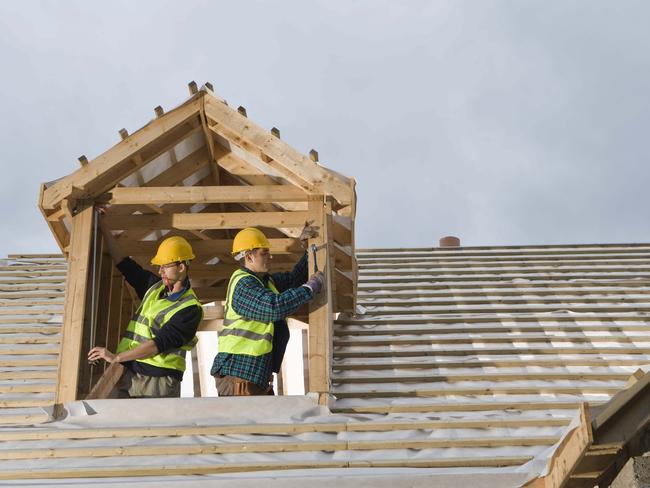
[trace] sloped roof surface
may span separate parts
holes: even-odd
[[[11,255],[0,262],[0,424],[21,424],[47,421],[48,415],[43,409],[53,405],[59,351],[66,272],[67,266],[61,255]]]
[[[145,475],[207,473],[239,472],[237,480],[257,476],[252,471],[272,471],[274,477],[291,474],[293,468],[331,468],[321,475],[336,476],[343,467],[356,474],[388,473],[380,468],[407,469],[394,486],[415,480],[416,473],[443,477],[456,474],[497,477],[501,486],[517,486],[543,472],[551,455],[572,426],[582,401],[601,405],[624,387],[634,370],[650,362],[650,332],[646,332],[650,305],[650,245],[597,245],[481,248],[382,249],[357,251],[360,277],[358,302],[365,312],[356,316],[341,315],[335,323],[332,401],[329,412],[298,398],[197,399],[167,400],[156,408],[145,402],[127,416],[107,399],[69,408],[84,410],[84,415],[42,426],[1,429],[0,479],[22,474],[32,477],[127,476],[132,482]],[[292,472],[296,483],[316,474],[312,471]],[[257,416],[244,412],[243,405],[265,412]]]

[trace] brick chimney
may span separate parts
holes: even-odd
[[[460,247],[460,240],[458,237],[452,236],[445,236],[439,239],[439,246],[442,247]]]

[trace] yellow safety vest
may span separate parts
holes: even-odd
[[[199,306],[202,315],[204,311],[193,290],[189,288],[177,301],[172,302],[164,298],[159,297],[165,286],[161,281],[160,284],[154,284],[146,293],[136,313],[129,323],[117,349],[117,353],[133,349],[138,345],[154,338],[175,313],[190,306]],[[198,341],[196,335],[191,341],[180,348],[136,361],[162,368],[172,369],[184,372],[186,367],[185,360],[185,352],[191,350]]]
[[[264,286],[264,282],[256,276],[243,270],[239,269],[232,274],[228,287],[226,301],[224,308],[224,327],[218,337],[218,349],[219,353],[239,354],[255,356],[260,356],[271,352],[273,343],[274,323],[270,322],[266,323],[248,319],[238,314],[232,307],[232,301],[234,290],[238,282],[245,276],[253,276]],[[266,287],[274,293],[280,294],[270,278]]]

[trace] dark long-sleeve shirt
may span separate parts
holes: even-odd
[[[265,286],[248,269],[242,268],[250,274],[241,278],[233,291],[232,308],[241,316],[261,322],[274,322],[273,352],[260,356],[254,356],[239,354],[217,353],[211,371],[211,375],[235,376],[257,384],[263,387],[267,386],[272,372],[279,372],[280,367],[289,338],[289,333],[286,317],[297,310],[301,305],[307,302],[314,296],[309,288],[301,286],[307,279],[307,255],[306,252],[290,272],[267,274],[261,278]],[[265,287],[271,278],[280,294],[276,294]]]
[[[164,353],[173,350],[178,349],[192,340],[195,335],[202,317],[200,306],[190,306],[176,312],[164,325],[153,339],[160,353]],[[117,266],[118,270],[122,273],[126,280],[134,289],[139,298],[143,298],[149,288],[162,280],[159,276],[143,268],[130,258],[125,258]],[[171,376],[182,380],[183,373],[174,369],[162,368],[135,360],[124,364],[133,371],[148,376]],[[190,286],[189,280],[185,281],[183,289],[176,293],[167,295],[166,289],[161,293],[160,298],[164,298],[172,302],[178,300]]]

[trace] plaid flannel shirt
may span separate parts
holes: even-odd
[[[275,328],[286,327],[286,317],[312,298],[312,291],[302,285],[307,281],[307,273],[308,261],[306,252],[290,272],[267,274],[261,278],[265,286],[272,277],[274,283],[280,294],[276,294],[261,284],[259,280],[247,269],[242,268],[251,274],[240,279],[233,291],[232,306],[237,313],[246,318],[262,322],[274,322]],[[218,353],[214,360],[211,371],[211,375],[234,376],[252,382],[262,387],[267,387],[271,378],[273,367],[273,352],[260,356],[255,356],[239,354]],[[280,368],[278,363],[275,368]]]

